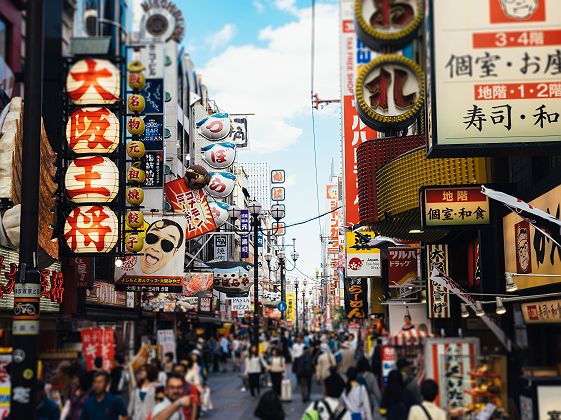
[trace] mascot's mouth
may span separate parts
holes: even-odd
[[[159,262],[159,258],[151,254],[146,254],[145,259],[146,263],[150,265],[154,265],[158,263]]]

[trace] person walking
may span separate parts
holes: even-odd
[[[438,394],[438,385],[433,379],[426,379],[421,382],[420,390],[423,400],[420,404],[412,406],[409,413],[408,420],[424,420],[428,419],[437,420],[447,420],[447,413],[441,408],[437,406],[434,402]]]
[[[46,383],[42,380],[37,381],[36,406],[35,410],[36,414],[36,420],[60,420],[60,411],[59,407],[52,399],[48,398],[46,390]]]
[[[295,372],[299,383],[303,402],[308,402],[310,399],[312,379],[314,372],[313,357],[309,348],[305,346],[303,353],[299,356],[298,360],[298,364]]]
[[[152,410],[156,404],[155,395],[156,387],[161,384],[158,381],[158,372],[153,365],[147,364],[140,368],[133,383],[133,389],[129,401],[128,412],[132,420],[144,420]]]
[[[358,382],[358,372],[356,368],[352,367],[346,371],[347,383],[346,381],[345,390],[342,396],[342,399],[353,420],[373,420],[370,401],[366,387]]]
[[[388,420],[402,420],[407,418],[411,405],[413,405],[413,397],[404,385],[403,377],[400,371],[396,370],[392,370],[389,374],[387,384],[382,395],[380,413]]]
[[[80,419],[84,404],[89,396],[89,387],[90,389],[89,375],[76,364],[71,366],[69,370],[70,388],[69,394],[61,414],[61,419],[68,420],[78,420]]]
[[[326,378],[330,375],[330,371],[331,367],[336,367],[336,361],[334,356],[331,352],[328,345],[325,343],[320,344],[320,353],[317,359],[315,373],[316,378],[322,385]]]
[[[370,400],[373,413],[378,413],[380,405],[381,399],[381,393],[376,377],[370,370],[370,366],[367,359],[365,357],[361,357],[357,363],[358,378],[357,380],[366,387]]]
[[[265,420],[284,420],[285,414],[278,394],[274,390],[269,390],[262,395],[254,412],[254,416],[260,419]]]
[[[277,346],[272,349],[272,355],[269,361],[268,368],[271,377],[272,387],[275,392],[280,396],[281,394],[281,382],[286,368],[286,364],[285,359],[281,354],[280,350]]]
[[[222,367],[222,373],[226,373],[227,371],[228,363],[228,359],[230,356],[230,343],[225,334],[221,339],[219,345],[220,343],[220,348]]]
[[[241,344],[239,339],[238,338],[237,334],[232,337],[234,338],[233,339],[231,344],[232,362],[233,366],[233,370],[234,372],[238,372],[240,371],[241,349]]]
[[[341,354],[341,360],[339,366],[339,370],[344,376],[349,369],[356,366],[355,352],[352,350],[350,341],[346,341],[341,344],[340,356]]]
[[[249,354],[246,360],[245,369],[245,373],[248,377],[250,392],[252,397],[255,398],[260,395],[260,378],[262,371],[266,366],[265,362],[259,354],[256,346],[252,345],[250,349]]]
[[[197,415],[196,405],[193,410],[193,407],[190,395],[185,395],[185,381],[183,377],[176,373],[170,373],[167,378],[165,390],[165,399],[153,408],[151,416],[151,420],[195,420]],[[187,416],[185,415],[187,411]]]
[[[127,410],[122,399],[112,394],[106,392],[110,381],[109,376],[105,371],[96,371],[93,376],[92,392],[85,403],[79,420],[128,420]]]
[[[325,379],[324,398],[314,402],[308,406],[302,417],[302,420],[352,420],[351,413],[347,410],[345,406],[341,401],[341,396],[345,388],[345,382],[333,367],[332,373]]]

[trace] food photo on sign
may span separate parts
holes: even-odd
[[[145,215],[145,219],[148,224],[144,240],[144,245],[139,255],[128,256],[124,258],[123,264],[115,269],[115,283],[122,282],[126,279],[128,284],[132,285],[136,281],[138,286],[145,284],[145,279],[152,279],[156,283],[163,279],[161,287],[171,283],[166,280],[175,279],[181,279],[179,286],[183,284],[183,269],[185,249],[185,232],[186,222],[184,216],[174,215],[161,216]]]

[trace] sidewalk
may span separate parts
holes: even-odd
[[[258,401],[251,398],[249,391],[243,392],[240,391],[242,382],[238,374],[230,371],[226,373],[212,373],[209,378],[209,382],[212,392],[212,398],[214,406],[214,411],[208,414],[205,418],[216,420],[243,420],[255,418],[253,413]],[[283,406],[287,420],[300,420],[305,409],[310,403],[303,404],[301,398],[299,390],[297,386],[295,376],[291,373],[288,374],[293,386],[293,397],[292,402],[284,402]],[[311,397],[312,401],[318,400],[322,397],[320,388],[318,384],[314,383],[312,389],[312,393]],[[290,372],[290,365],[287,370]]]

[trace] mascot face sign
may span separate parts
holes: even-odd
[[[504,13],[509,17],[514,19],[523,20],[528,19],[537,10],[538,6],[538,0],[500,0],[501,7]]]

